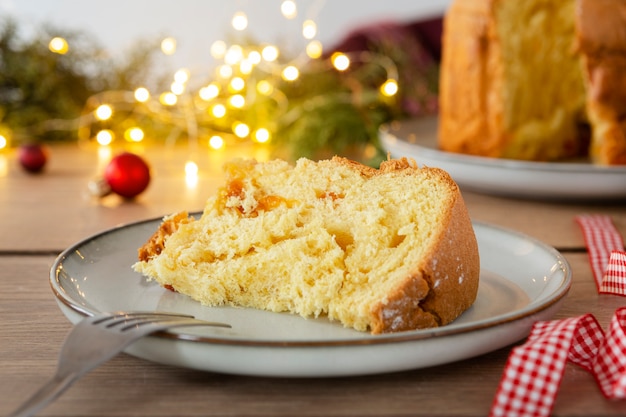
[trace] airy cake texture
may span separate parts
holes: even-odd
[[[134,269],[165,286],[210,306],[230,305],[293,313],[308,317],[326,316],[358,330],[380,333],[446,325],[474,303],[479,281],[479,260],[477,243],[468,214],[458,187],[443,170],[432,168],[418,168],[414,162],[405,159],[385,161],[377,170],[343,158],[335,158],[316,162],[302,158],[294,165],[280,160],[258,163],[252,160],[238,160],[226,165],[227,182],[217,194],[209,199],[200,218],[196,220],[184,213],[168,216],[152,237],[139,251],[139,259]]]
[[[443,150],[484,156],[544,161],[553,161],[589,155],[593,162],[600,164],[622,164],[626,159],[625,115],[623,99],[626,94],[626,83],[623,70],[626,57],[626,25],[625,2],[620,0],[455,0],[447,11],[444,23],[443,50],[440,85],[440,111],[439,144]]]

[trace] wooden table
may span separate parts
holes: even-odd
[[[191,156],[185,148],[165,151],[157,146],[141,150],[155,170],[150,188],[134,201],[125,201],[114,195],[99,199],[89,195],[86,184],[100,174],[106,157],[93,148],[67,145],[53,147],[49,164],[42,175],[29,175],[21,170],[12,151],[0,152],[0,317],[0,415],[6,415],[53,373],[59,348],[71,325],[58,309],[48,283],[49,269],[57,254],[66,247],[95,233],[117,225],[166,214],[181,209],[200,210],[206,197],[219,185],[221,163],[230,155],[204,151]],[[86,376],[40,414],[50,416],[332,416],[484,416],[488,413],[511,346],[476,358],[431,368],[383,375],[328,379],[276,379],[227,375],[183,369],[153,363],[122,354]],[[611,215],[618,229],[626,236],[626,202],[582,204],[517,200],[465,192],[464,196],[473,218],[514,229],[539,239],[561,250],[573,269],[573,286],[557,318],[593,313],[605,329],[616,308],[625,304],[626,298],[597,294],[582,236],[572,217],[581,213],[601,213]],[[576,366],[568,365],[553,412],[559,416],[613,416],[626,414],[626,401],[609,401],[602,396],[592,376]],[[191,157],[201,166],[199,182],[195,189],[185,187],[184,162]]]

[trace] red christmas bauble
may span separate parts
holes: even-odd
[[[21,166],[27,171],[31,173],[38,173],[42,171],[48,160],[48,149],[44,145],[38,144],[27,144],[25,145],[21,145],[18,150],[18,159]]]
[[[143,192],[149,184],[150,180],[150,170],[148,164],[139,156],[130,152],[125,152],[114,157],[105,168],[104,177],[112,192],[126,198],[132,198]]]

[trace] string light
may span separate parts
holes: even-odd
[[[60,37],[55,37],[50,40],[48,47],[51,52],[63,55],[67,53],[69,50],[69,46],[67,42],[64,38]]]
[[[288,19],[294,19],[297,15],[297,9],[296,4],[294,1],[290,0],[286,0],[282,2],[281,7],[281,12],[284,17]]]
[[[309,40],[314,38],[316,36],[317,32],[317,27],[316,23],[312,20],[305,20],[303,24],[302,33],[304,38]]]
[[[127,141],[132,142],[141,142],[144,138],[144,133],[142,129],[138,127],[133,127],[128,129],[124,132],[124,136]]]
[[[290,65],[285,68],[282,73],[282,78],[287,81],[295,81],[299,76],[299,70],[294,66]]]
[[[147,102],[150,98],[150,93],[147,89],[143,87],[139,87],[134,91],[134,95],[135,99],[136,100],[141,103],[143,103]]]
[[[104,121],[110,119],[113,113],[112,107],[106,104],[104,104],[97,107],[94,113],[96,118],[99,120]]]
[[[166,55],[173,55],[176,51],[176,47],[177,47],[175,38],[170,37],[166,37],[168,38],[163,39],[161,43],[161,51]]]
[[[100,122],[99,131],[93,136],[98,144],[105,146],[114,142],[116,138],[115,130],[121,130],[117,123],[126,127],[120,135],[128,142],[143,142],[146,136],[140,122],[140,116],[147,115],[151,121],[171,125],[171,136],[186,135],[192,142],[202,138],[202,143],[214,150],[222,149],[231,141],[235,143],[247,138],[255,143],[264,144],[271,143],[274,133],[268,126],[278,126],[277,120],[284,116],[282,123],[297,119],[303,110],[294,109],[286,92],[288,85],[304,77],[305,73],[337,70],[349,74],[344,78],[354,85],[353,75],[349,70],[353,63],[379,65],[387,74],[386,80],[378,86],[380,95],[390,98],[398,93],[398,75],[394,63],[388,58],[364,54],[336,52],[329,58],[323,58],[323,45],[316,37],[318,28],[314,20],[308,19],[302,23],[302,36],[305,47],[302,56],[293,58],[283,57],[278,47],[271,44],[256,45],[228,44],[221,39],[212,43],[210,49],[211,56],[218,61],[213,76],[192,94],[184,95],[190,87],[191,72],[184,67],[175,72],[169,90],[155,94],[155,99],[146,87],[139,87],[127,94],[102,96],[96,100],[99,105],[91,107],[95,118]],[[286,0],[281,3],[281,11],[285,18],[292,19],[298,15],[295,1]],[[238,12],[233,15],[231,23],[236,30],[245,30],[248,24],[246,13]],[[162,53],[170,55],[176,52],[176,39],[169,37],[160,42]],[[326,97],[311,97],[306,104],[309,108],[322,105],[327,102]],[[146,104],[131,111],[127,110],[130,103]],[[185,167],[186,177],[193,168],[191,160]],[[116,113],[126,111],[127,115],[113,118],[114,108]],[[345,100],[352,101],[354,96]],[[195,173],[197,181],[197,164]]]
[[[233,17],[231,23],[234,29],[240,31],[242,31],[246,29],[248,25],[248,19],[245,13],[241,12],[237,12]]]
[[[8,140],[4,135],[0,135],[0,149],[3,149],[7,148],[8,144]]]
[[[348,69],[350,65],[350,60],[348,56],[340,52],[336,52],[331,56],[331,60],[332,64],[336,69],[340,71],[344,71]]]
[[[109,145],[113,142],[114,136],[114,132],[108,129],[103,129],[96,134],[96,140],[98,144],[104,146]]]

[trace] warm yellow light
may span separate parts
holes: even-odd
[[[239,69],[242,74],[247,75],[251,73],[253,69],[253,63],[251,62],[247,59],[242,59],[240,63],[239,64]]]
[[[303,22],[302,33],[305,39],[312,39],[316,36],[317,32],[317,27],[316,23],[312,20],[307,20]]]
[[[165,92],[160,95],[159,100],[161,104],[169,106],[172,106],[176,104],[178,100],[177,95],[172,92]]]
[[[245,86],[245,81],[240,77],[235,77],[233,78],[232,78],[229,84],[230,89],[235,92],[243,90]]]
[[[242,31],[246,29],[248,24],[248,20],[246,14],[242,12],[238,12],[234,14],[234,15],[231,22],[232,25],[235,30]]]
[[[398,85],[396,80],[390,79],[389,78],[380,88],[380,90],[383,95],[390,97],[395,95],[398,91]]]
[[[238,63],[244,58],[243,49],[240,45],[232,45],[227,51],[224,57],[224,61],[226,64],[233,65]]]
[[[54,53],[60,54],[62,55],[67,53],[69,49],[69,46],[67,42],[64,38],[60,37],[55,37],[50,40],[50,41],[48,46],[50,51]]]
[[[277,47],[272,45],[268,45],[263,48],[261,52],[262,57],[265,61],[269,62],[273,62],[277,59],[279,55],[279,51]]]
[[[220,104],[216,104],[211,108],[211,112],[213,116],[217,118],[221,118],[225,116],[226,114],[226,108],[224,105]]]
[[[175,94],[176,95],[182,95],[185,89],[185,85],[183,83],[179,83],[175,81],[175,82],[172,83],[170,87],[171,92]]]
[[[7,148],[8,144],[8,140],[7,139],[4,135],[0,135],[0,149],[3,149]]]
[[[244,138],[249,135],[250,131],[250,130],[249,126],[244,123],[240,122],[237,122],[233,124],[233,128],[232,128],[235,135],[240,138]]]
[[[269,81],[265,80],[260,80],[257,84],[256,88],[258,92],[264,95],[269,95],[271,94],[273,90],[273,86],[272,85]]]
[[[164,54],[169,55],[173,55],[176,51],[176,41],[175,39],[171,37],[166,37],[168,38],[163,39],[161,43],[161,49]]]
[[[148,101],[150,97],[150,93],[147,89],[143,87],[139,87],[134,91],[134,95],[135,99],[139,102],[146,102]]]
[[[189,80],[190,76],[190,72],[189,70],[185,68],[181,68],[174,74],[174,78],[175,82],[184,84],[185,83]]]
[[[235,108],[243,108],[245,105],[245,99],[242,95],[238,94],[231,96],[228,101],[230,105],[231,106]]]
[[[306,47],[306,52],[309,57],[313,59],[317,59],[321,57],[323,52],[323,48],[321,42],[317,40],[312,40],[314,41],[309,42]]]
[[[112,107],[106,104],[104,104],[97,107],[94,113],[97,119],[102,121],[110,119],[113,113]]]
[[[212,43],[210,50],[211,56],[217,59],[222,59],[225,55],[227,48],[227,46],[225,42],[221,40],[218,40]]]
[[[337,52],[332,55],[331,60],[332,63],[335,68],[340,71],[343,71],[349,68],[350,64],[350,59],[345,54],[338,52]]]
[[[270,133],[267,129],[263,128],[259,128],[259,129],[255,131],[254,136],[255,140],[260,143],[265,143],[269,141],[270,139]]]
[[[281,12],[285,18],[290,19],[294,19],[297,15],[297,10],[296,3],[292,0],[286,0],[282,2],[281,7]]]
[[[138,127],[133,127],[128,129],[124,132],[124,136],[127,141],[134,142],[141,142],[144,138],[144,133],[142,129]]]
[[[283,70],[282,74],[282,78],[287,81],[292,81],[296,80],[299,76],[299,70],[294,66],[288,66]]]
[[[199,91],[199,95],[203,100],[208,101],[218,96],[220,91],[220,89],[218,85],[214,83],[213,83],[201,88]]]
[[[185,181],[188,188],[195,188],[198,183],[198,171],[199,173],[198,165],[192,161],[188,161],[185,165]]]
[[[98,132],[95,137],[98,144],[104,146],[109,145],[113,142],[114,136],[114,132],[110,130],[106,129],[105,129]]]
[[[223,78],[228,78],[232,76],[233,71],[231,66],[227,65],[220,65],[217,70],[218,75]]]
[[[209,140],[209,146],[214,149],[219,149],[223,147],[224,145],[224,140],[220,136],[214,135],[216,136],[212,136]]]
[[[253,50],[248,54],[247,61],[249,61],[251,64],[256,65],[260,63],[262,58],[261,53],[255,50]]]

